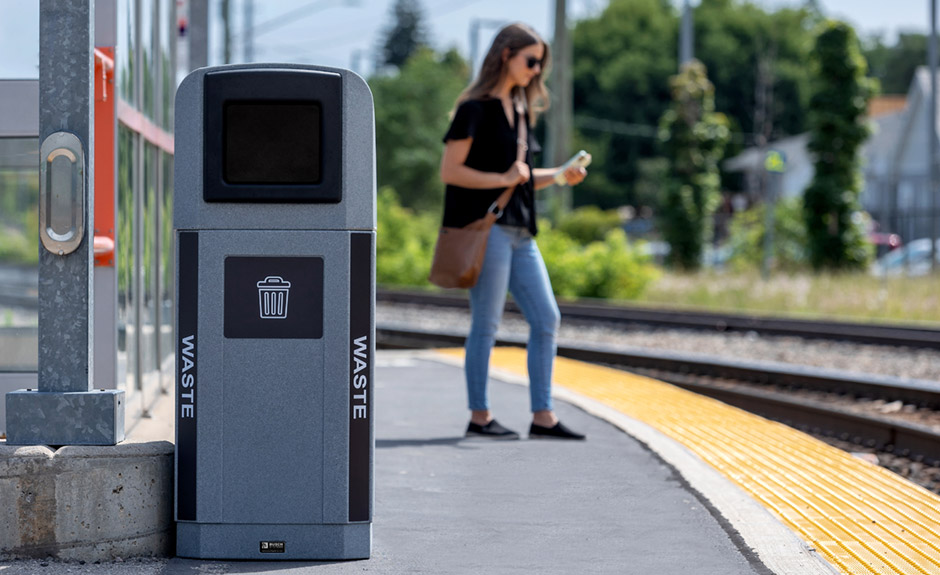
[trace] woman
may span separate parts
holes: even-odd
[[[548,47],[530,27],[519,23],[506,26],[498,33],[483,62],[479,76],[458,98],[453,120],[446,136],[441,168],[442,181],[447,185],[443,221],[444,226],[462,227],[480,218],[507,187],[515,186],[515,191],[490,233],[484,263],[477,283],[470,291],[472,324],[466,345],[465,369],[471,418],[466,435],[500,439],[518,439],[520,435],[500,425],[490,414],[487,392],[488,365],[508,287],[530,326],[527,356],[532,421],[529,438],[585,439],[561,424],[552,409],[551,380],[556,346],[555,342],[560,316],[542,257],[533,238],[537,234],[534,192],[550,185],[558,169],[531,169],[532,151],[537,145],[527,129],[525,161],[517,161],[518,124],[521,120],[530,129],[538,112],[545,110],[548,98],[542,75],[550,63]],[[569,185],[579,184],[587,174],[583,167],[566,169],[565,177]]]

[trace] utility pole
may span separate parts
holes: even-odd
[[[231,63],[232,50],[231,49],[232,40],[231,19],[231,0],[221,0],[220,9],[223,26],[223,63],[227,64]]]
[[[242,36],[243,48],[243,59],[244,63],[251,63],[254,59],[254,36],[253,32],[254,24],[254,0],[244,0],[243,11],[243,32]]]
[[[508,22],[500,20],[475,18],[471,20],[469,30],[469,45],[470,55],[468,84],[474,81],[479,48],[479,33],[484,28],[500,28]]]
[[[469,36],[469,49],[470,53],[469,64],[469,73],[468,84],[473,82],[475,75],[475,71],[478,48],[478,36],[480,25],[480,20],[475,18],[470,21]]]
[[[938,155],[937,106],[937,45],[936,22],[937,0],[930,0],[930,35],[928,47],[928,60],[930,72],[930,86],[928,140],[929,144],[928,151],[929,156],[931,211],[932,232],[931,237],[931,272],[938,272],[937,251],[936,243],[940,235],[940,214],[938,214],[938,195],[940,191],[940,168]]]
[[[547,126],[547,135],[546,150],[543,161],[546,167],[559,166],[570,158],[573,114],[572,50],[567,23],[566,0],[555,0],[553,51],[553,68],[551,74],[552,101],[549,110],[549,122]],[[554,219],[572,209],[572,191],[570,186],[561,186],[558,193],[557,213],[553,214]]]
[[[760,150],[760,158],[765,161],[764,169],[759,171],[760,185],[765,205],[765,230],[764,253],[762,264],[762,279],[769,279],[773,256],[773,250],[775,219],[775,205],[780,193],[782,165],[779,152],[768,152],[767,148],[773,134],[773,91],[774,83],[773,64],[776,54],[776,45],[772,44],[767,53],[761,53],[758,57],[757,82],[755,88],[755,102],[756,106],[754,115],[756,142]]]
[[[684,0],[680,31],[679,48],[678,60],[679,64],[680,72],[682,65],[690,61],[694,58],[694,38],[693,15],[693,10],[690,4],[690,0]]]

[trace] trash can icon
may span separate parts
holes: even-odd
[[[291,283],[278,276],[267,276],[263,281],[257,282],[259,294],[259,311],[261,319],[286,319],[288,311],[288,299]]]

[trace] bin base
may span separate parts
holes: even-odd
[[[334,560],[367,559],[371,556],[372,523],[339,524],[213,524],[177,522],[177,556],[198,559],[250,559],[271,561],[276,560]]]

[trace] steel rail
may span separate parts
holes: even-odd
[[[827,392],[857,397],[897,401],[940,410],[940,382],[850,373],[787,364],[735,361],[706,356],[646,350],[564,344],[557,347],[560,356],[578,360],[644,370],[655,370],[656,378],[792,426],[818,434],[835,437],[940,466],[940,434],[928,428],[886,418],[853,413],[818,402],[796,399],[780,391],[731,388],[706,384],[703,378],[713,378]],[[377,343],[382,348],[421,348],[464,345],[465,334],[453,331],[436,331],[415,329],[404,326],[376,325]],[[496,345],[525,346],[524,337],[513,336],[498,338]]]
[[[624,324],[637,324],[665,328],[702,330],[724,332],[738,331],[813,339],[837,340],[882,345],[935,349],[940,349],[940,329],[936,329],[884,324],[784,318],[753,315],[683,310],[672,310],[610,304],[601,302],[558,302],[563,318],[567,319]],[[380,302],[466,308],[469,303],[465,295],[381,289],[377,291],[376,298]],[[509,312],[521,313],[515,303],[508,300],[506,308]]]

